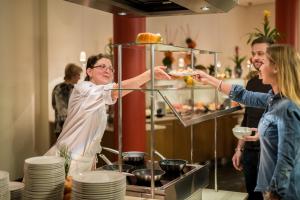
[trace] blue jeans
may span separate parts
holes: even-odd
[[[255,186],[256,188],[258,170],[259,154],[260,153],[259,150],[244,149],[242,161],[243,163],[243,169],[245,180],[246,187],[248,195],[248,200],[263,200],[263,196],[261,192],[254,192]]]

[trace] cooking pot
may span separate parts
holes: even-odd
[[[98,155],[103,159],[103,161],[107,164],[103,166],[99,169],[114,171],[119,171],[119,164],[115,164],[111,163],[111,162],[105,155],[101,154]],[[126,164],[122,164],[122,172],[125,172],[130,173],[134,168],[134,166]]]
[[[137,169],[132,172],[132,174],[136,176],[136,177],[139,181],[150,182],[151,180],[151,169]],[[154,181],[159,181],[161,178],[165,173],[163,170],[155,169],[154,172]]]
[[[147,153],[136,151],[130,151],[126,152],[122,152],[122,158],[125,163],[136,165],[145,163],[144,162],[144,158],[146,154]],[[102,147],[102,149],[110,152],[115,154],[119,154],[120,153],[116,150],[110,148],[104,147]]]
[[[159,161],[159,166],[160,166],[162,170],[166,171],[168,173],[180,173],[183,169],[186,166],[187,162],[186,160],[178,159],[167,159],[161,154],[157,151],[155,149],[154,153],[159,156],[162,160]]]

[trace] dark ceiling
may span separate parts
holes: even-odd
[[[190,14],[202,14],[212,13],[227,12],[231,9],[236,5],[236,0],[64,0],[71,2],[82,5],[108,12],[115,14],[125,13],[129,16],[158,16]],[[204,10],[205,6],[209,10]]]

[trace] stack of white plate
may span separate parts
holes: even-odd
[[[126,176],[119,172],[109,171],[92,171],[88,172],[84,172],[73,176],[72,199],[73,200],[93,200],[97,199],[106,200],[122,200],[125,198],[126,188]]]
[[[10,199],[9,184],[9,173],[5,171],[0,171],[0,200],[8,200]]]
[[[39,157],[33,157],[25,160],[24,169],[24,174],[25,186],[23,194],[23,199],[26,200],[44,199],[59,200],[63,198],[64,186],[65,176],[64,163],[64,159],[60,157],[52,156],[43,156]]]
[[[20,200],[22,199],[22,195],[24,188],[24,183],[18,182],[9,182],[9,188],[11,199],[12,200]]]

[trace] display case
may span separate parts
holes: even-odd
[[[117,49],[118,75],[118,80],[121,80],[122,70],[122,53],[123,49],[130,48],[134,46],[144,46],[149,59],[151,76],[151,81],[147,86],[141,89],[139,88],[131,88],[126,90],[139,90],[147,93],[147,99],[149,99],[151,130],[150,143],[151,171],[152,176],[151,187],[151,197],[154,198],[156,189],[154,179],[154,153],[155,149],[154,132],[155,116],[157,114],[157,104],[162,101],[166,103],[170,109],[184,126],[191,126],[191,144],[193,144],[193,125],[210,119],[215,119],[215,157],[217,159],[216,150],[217,145],[216,129],[217,117],[222,116],[241,109],[240,105],[234,105],[221,98],[215,89],[209,88],[213,94],[213,98],[210,102],[206,102],[200,105],[199,101],[195,101],[195,93],[204,91],[209,87],[198,84],[194,84],[190,87],[185,84],[178,85],[170,84],[166,81],[166,84],[158,84],[154,77],[154,66],[162,64],[156,60],[156,56],[167,51],[172,52],[176,52],[180,55],[189,54],[191,57],[190,69],[194,69],[194,57],[201,55],[211,56],[211,61],[216,67],[217,59],[217,52],[175,46],[156,43],[147,44],[127,43],[125,44],[114,44],[113,47]],[[119,152],[122,152],[122,101],[121,94],[123,89],[120,83],[118,89],[119,91],[119,96],[118,107],[119,111],[118,120],[118,130]],[[182,109],[179,109],[177,105],[169,94],[171,93],[175,94],[180,91],[185,91],[186,95],[184,94],[186,101]],[[217,191],[217,168],[215,168],[215,188]],[[191,163],[193,163],[193,147],[191,147]],[[123,162],[119,153],[119,163]],[[208,180],[208,173],[206,177]]]

